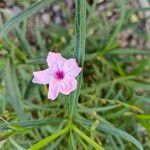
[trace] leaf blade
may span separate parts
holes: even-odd
[[[76,127],[73,125],[72,128],[76,133],[89,143],[96,149],[99,150],[104,150],[103,147],[98,144],[90,138],[80,130]]]
[[[11,63],[11,62],[10,58],[7,58],[6,63],[5,72],[5,76],[6,90],[8,94],[8,100],[9,102],[12,106],[20,118],[21,119],[25,118],[25,115],[22,101],[20,101],[19,96],[20,98],[20,94],[18,90],[19,89],[17,83],[16,79],[15,78],[14,69]]]
[[[26,150],[36,150],[43,147],[49,143],[50,142],[54,140],[61,135],[65,133],[69,130],[69,126],[65,127],[65,128],[61,130],[56,133],[55,133],[48,137],[44,139],[43,139],[29,148]]]
[[[20,13],[17,14],[11,18],[5,23],[0,31],[0,38],[4,37],[17,23],[19,23],[25,19],[29,17],[38,11],[42,8],[48,5],[50,1],[50,0],[44,0],[40,1],[31,5],[31,6],[26,9],[25,9]],[[51,0],[51,3],[52,1],[54,0]]]
[[[96,129],[99,131],[105,132],[118,137],[118,136],[128,141],[129,141],[135,145],[136,145],[139,150],[143,150],[143,148],[140,142],[131,135],[126,132],[112,126],[107,124],[102,123],[98,125]],[[90,126],[94,123],[91,121],[82,121],[82,123],[84,123],[86,125]]]

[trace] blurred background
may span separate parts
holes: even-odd
[[[77,119],[81,118],[94,120],[94,129],[88,129],[83,126],[77,125],[98,143],[102,143],[103,147],[108,150],[132,150],[136,149],[132,143],[121,138],[116,134],[110,134],[102,130],[98,132],[95,130],[97,122],[108,124],[127,132],[137,139],[141,142],[145,150],[150,149],[150,55],[150,0],[87,0],[87,28],[86,51],[84,73],[84,80],[79,101]],[[4,38],[0,39],[0,134],[0,149],[5,150],[21,150],[29,147],[35,143],[64,127],[68,111],[68,106],[65,96],[59,95],[58,99],[53,102],[47,99],[47,86],[36,85],[32,83],[32,71],[46,69],[46,64],[45,59],[49,51],[60,52],[64,57],[68,58],[72,57],[74,45],[75,19],[75,4],[73,0],[55,1],[51,0],[49,5],[41,9],[33,15],[19,24],[14,26],[8,34]],[[5,25],[4,23],[13,16],[37,2],[39,0],[0,0],[0,28],[2,29]],[[55,141],[44,148],[48,150],[53,149],[69,149],[70,145],[68,142],[69,135],[62,135]],[[73,147],[78,147],[75,149],[93,149],[76,134],[72,134],[74,142]],[[24,120],[33,120],[40,119],[40,121],[34,122],[29,122]],[[57,118],[54,120],[49,120],[49,118]],[[43,121],[42,119],[48,119]]]

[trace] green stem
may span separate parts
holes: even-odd
[[[75,16],[76,14],[75,21],[75,41],[74,52],[74,56],[77,60],[77,61],[82,68],[83,68],[84,63],[85,51],[85,45],[86,33],[85,35],[86,29],[86,0],[76,0],[76,5]],[[78,85],[76,90],[70,95],[69,100],[69,113],[70,121],[74,115],[76,111],[78,101],[79,97],[80,90],[81,88],[83,72],[81,72],[77,79]]]

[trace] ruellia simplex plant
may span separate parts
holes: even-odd
[[[12,53],[7,56],[6,61],[5,70],[6,68],[6,80],[7,90],[9,97],[7,101],[10,103],[15,111],[15,114],[11,114],[13,119],[13,115],[17,115],[19,119],[11,122],[6,121],[5,118],[1,117],[4,123],[0,127],[3,132],[0,136],[0,140],[3,140],[9,138],[13,144],[17,145],[18,149],[26,149],[22,147],[18,146],[13,140],[10,136],[18,134],[24,134],[36,128],[41,128],[45,126],[57,126],[57,129],[49,128],[52,134],[45,137],[37,141],[32,142],[32,144],[26,145],[28,150],[33,150],[52,147],[55,148],[55,145],[62,145],[60,144],[63,140],[65,145],[66,145],[71,149],[78,149],[78,142],[86,149],[90,149],[94,148],[98,150],[102,150],[105,149],[102,142],[99,140],[95,140],[97,137],[93,137],[92,132],[98,133],[98,139],[100,139],[101,133],[108,135],[114,136],[120,139],[124,139],[134,144],[138,149],[143,150],[141,143],[131,135],[126,132],[115,127],[111,124],[105,120],[102,122],[96,121],[92,119],[86,119],[83,115],[79,113],[78,106],[79,97],[80,93],[84,95],[84,93],[81,93],[81,88],[83,81],[83,76],[85,57],[86,36],[86,32],[87,22],[86,18],[87,10],[86,0],[75,0],[75,26],[74,51],[71,58],[75,59],[79,68],[83,68],[74,76],[77,82],[77,86],[68,92],[65,90],[60,90],[61,94],[65,94],[57,98],[63,100],[63,107],[61,111],[61,106],[60,101],[52,104],[53,108],[54,117],[48,117],[45,119],[29,119],[25,112],[25,108],[23,107],[23,103],[26,105],[31,105],[27,102],[22,102],[17,98],[23,99],[28,99],[30,95],[34,94],[34,91],[30,92],[30,89],[38,85],[34,84],[31,82],[38,83],[42,83],[43,79],[42,77],[34,80],[32,79],[23,98],[23,96],[18,94],[16,91],[18,91],[17,87],[17,83],[14,74],[14,70],[12,60]],[[12,17],[4,24],[0,32],[0,37],[8,41],[6,36],[9,31],[13,28],[17,28],[18,24],[38,11],[44,7],[52,3],[54,0],[43,0],[33,4],[26,9]],[[120,22],[112,36],[108,42],[108,44],[102,53],[98,53],[98,55],[103,56],[105,52],[109,51],[117,32],[121,27],[125,13],[124,5],[122,0],[120,2],[122,10],[122,14]],[[103,109],[111,109],[119,107],[121,105],[128,107],[137,111],[141,111],[135,107],[120,102],[115,100],[116,106],[109,106]],[[20,36],[20,40],[24,41],[24,46],[26,50],[27,55],[32,58],[31,48],[25,40],[23,36]],[[60,79],[64,78],[64,74],[59,70],[56,75]],[[80,111],[84,110],[89,111],[83,105]],[[17,35],[21,35],[19,29],[15,29],[17,33]],[[51,109],[47,107],[39,107],[44,110]],[[54,95],[50,95],[49,98],[54,99],[56,98]],[[55,111],[55,106],[60,106],[60,108]],[[134,78],[132,75],[127,78]],[[38,109],[38,107],[33,106],[33,108]],[[123,76],[120,80],[124,80]],[[91,112],[95,112],[94,108]],[[36,77],[36,72],[33,77]],[[69,94],[69,96],[63,96]],[[65,136],[67,137],[65,142]],[[59,115],[54,115],[59,113]],[[32,73],[29,75],[32,76]],[[43,77],[46,79],[46,76]],[[41,43],[41,47],[43,46]],[[62,113],[63,108],[64,110]]]

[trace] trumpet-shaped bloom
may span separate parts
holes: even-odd
[[[49,84],[48,97],[48,98],[53,100],[57,97],[59,93],[61,93],[65,95],[68,95],[77,88],[77,82],[75,78],[81,72],[82,68],[78,67],[75,57],[68,60],[62,57],[60,53],[49,52],[47,59],[48,68],[42,71],[39,71],[33,72],[34,77],[33,78],[33,83],[44,84]]]

